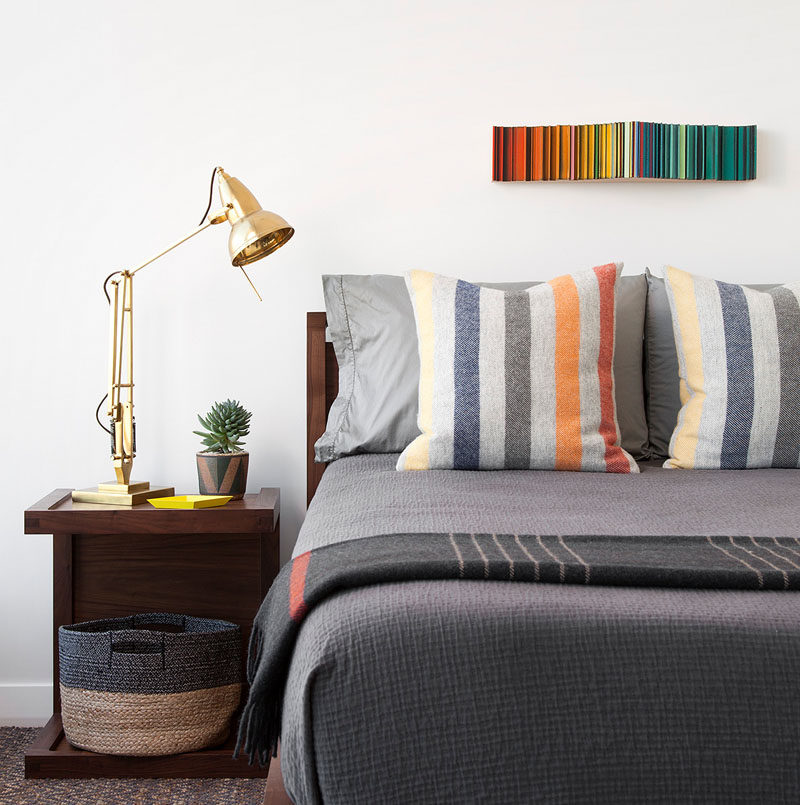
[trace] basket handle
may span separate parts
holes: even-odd
[[[134,629],[132,630],[119,630],[109,632],[109,668],[113,661],[114,655],[131,657],[136,656],[146,656],[153,657],[160,654],[162,669],[165,663],[165,633]],[[140,646],[145,650],[135,650]]]

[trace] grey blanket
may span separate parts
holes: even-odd
[[[800,800],[800,702],[796,680],[800,663],[800,602],[794,593],[604,588],[510,584],[506,582],[422,581],[378,585],[337,594],[309,612],[298,637],[289,671],[283,715],[282,769],[289,793],[297,803],[630,802],[791,802]],[[594,474],[538,473],[396,473],[392,457],[367,456],[341,460],[327,470],[300,536],[298,550],[390,529],[420,532],[435,529],[552,532],[552,518],[560,518],[560,533],[690,533],[799,536],[796,471],[682,472],[647,468],[627,486]]]
[[[452,531],[555,534],[662,535],[800,536],[800,472],[784,469],[680,471],[664,469],[656,464],[641,463],[639,475],[530,471],[471,472],[456,471],[396,472],[396,454],[358,456],[336,461],[328,467],[309,509],[293,555],[324,544],[387,532],[447,532]]]

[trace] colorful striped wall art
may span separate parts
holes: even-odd
[[[757,129],[755,125],[733,126],[669,124],[633,121],[602,124],[539,126],[494,126],[492,181],[602,180],[619,179],[744,181],[756,179]]]

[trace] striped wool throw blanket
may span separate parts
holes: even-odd
[[[415,534],[380,535],[323,546],[299,555],[283,567],[260,608],[251,633],[247,672],[251,690],[240,721],[235,757],[243,750],[252,762],[268,765],[270,757],[275,755],[280,732],[283,693],[295,640],[307,611],[337,591],[386,582],[422,580],[473,580],[630,586],[789,591],[800,591],[800,538],[680,536],[547,536],[504,534]]]

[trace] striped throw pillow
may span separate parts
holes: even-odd
[[[739,469],[765,467],[797,468],[800,458],[800,282],[761,292],[742,286],[698,277],[672,267],[665,267],[665,278],[679,362],[681,409],[670,443],[666,467],[706,469]]]
[[[615,285],[623,264],[612,263],[519,291],[495,290],[423,271],[412,271],[406,278],[416,318],[420,364],[418,428],[423,432],[400,454],[397,470],[454,469],[545,469],[631,473],[639,470],[633,458],[619,446],[612,371],[615,330]]]

